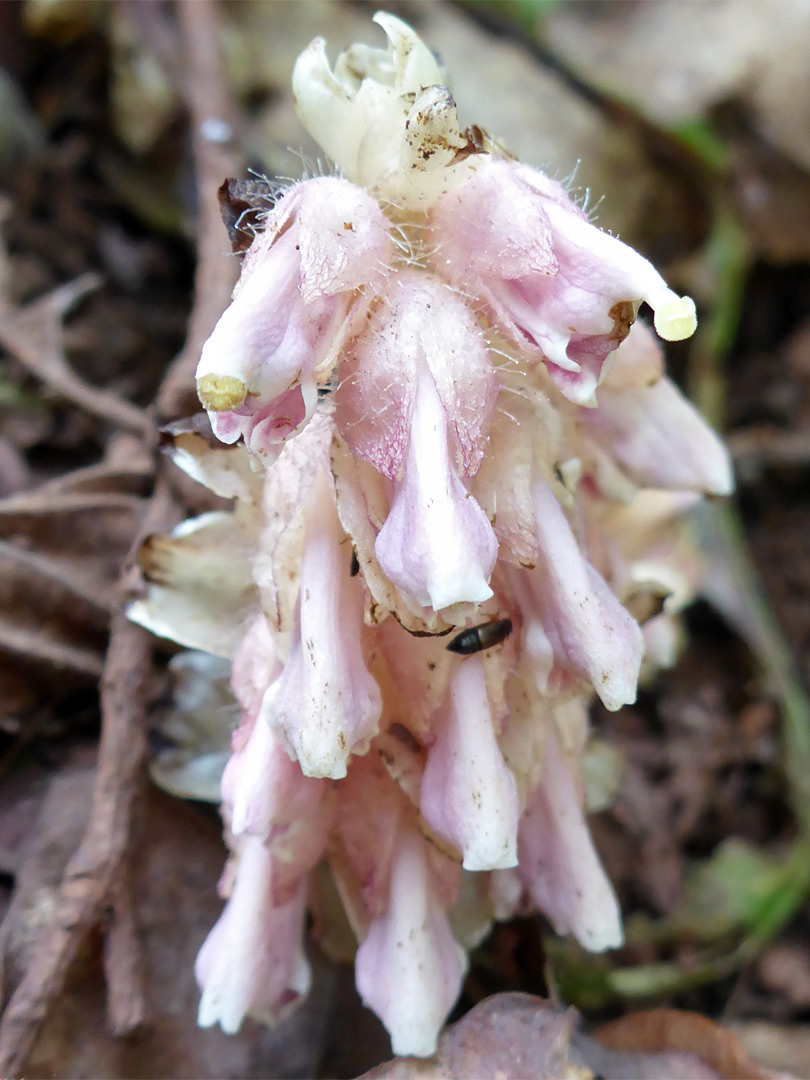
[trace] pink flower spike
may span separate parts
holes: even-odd
[[[435,1054],[438,1034],[459,993],[466,966],[466,956],[455,940],[431,879],[423,840],[413,828],[404,825],[399,829],[391,875],[390,896],[387,911],[371,922],[368,932],[357,952],[355,967],[357,988],[365,1004],[379,1016],[391,1035],[393,1053],[398,1056],[426,1057]]]
[[[281,198],[246,254],[233,300],[204,346],[197,372],[197,391],[219,438],[228,443],[250,434],[252,450],[273,456],[275,443],[295,432],[309,417],[314,407],[316,382],[331,369],[342,340],[351,325],[348,317],[356,290],[378,282],[393,249],[388,224],[377,202],[366,192],[345,180],[329,177],[302,181]],[[278,409],[272,403],[300,385],[299,393]]]
[[[450,463],[447,442],[447,419],[432,378],[424,372],[418,383],[402,480],[396,483],[393,503],[375,544],[375,554],[383,571],[392,582],[420,605],[437,611],[456,603],[485,601],[493,594],[488,582],[497,558],[497,540],[487,517],[462,484]]]
[[[439,720],[436,740],[429,751],[421,785],[420,812],[425,822],[438,834],[451,842],[462,852],[464,869],[474,871],[513,867],[517,862],[518,799],[514,778],[502,758],[494,732],[483,661],[479,655],[457,664],[451,680],[449,707],[444,718]]]
[[[209,934],[197,957],[195,972],[202,994],[198,1014],[198,1026],[205,1028],[218,1023],[225,1033],[238,1033],[245,1015],[273,1025],[309,991],[310,969],[303,950],[303,934],[305,903],[305,883],[301,881],[291,901],[278,907],[272,904],[272,858],[261,839],[246,836],[239,844],[236,876],[228,902],[219,920]]]
[[[536,479],[533,490],[535,517],[540,553],[536,569],[526,572],[540,624],[550,644],[556,665],[589,681],[607,708],[612,711],[635,701],[643,648],[643,638],[639,627],[596,571],[583,557],[563,511],[545,480]]]
[[[345,537],[339,523],[332,486],[324,469],[318,470],[308,502],[296,619],[289,658],[278,681],[267,691],[258,722],[270,721],[306,776],[339,779],[346,775],[348,759],[352,753],[364,754],[378,729],[381,710],[380,692],[364,661],[361,637],[363,625],[361,581],[348,575]]]
[[[572,933],[585,948],[593,952],[620,947],[623,939],[619,910],[615,895],[600,863],[577,798],[574,782],[560,745],[553,720],[547,727],[540,778],[536,788],[529,794],[519,833],[519,870],[536,904],[547,916],[559,934]]]

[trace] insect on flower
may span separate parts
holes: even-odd
[[[455,636],[446,647],[447,651],[453,652],[465,656],[469,656],[493,647],[503,642],[511,634],[513,627],[512,620],[508,618],[503,618],[465,629]]]

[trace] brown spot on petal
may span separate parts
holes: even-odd
[[[626,338],[636,317],[636,307],[632,301],[620,301],[614,305],[609,311],[609,315],[614,321],[614,326],[610,336],[612,340],[616,340],[619,344]]]
[[[203,376],[197,380],[197,393],[204,409],[217,412],[235,409],[243,404],[247,396],[247,387],[241,380],[232,376],[211,374]]]

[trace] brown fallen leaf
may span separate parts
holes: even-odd
[[[657,1021],[647,1013],[621,1021],[611,1037],[611,1025],[606,1026],[607,1038],[592,1038],[577,1030],[577,1015],[574,1009],[557,1009],[544,1000],[524,994],[503,993],[484,1000],[442,1034],[435,1059],[395,1059],[364,1074],[362,1080],[467,1080],[472,1077],[497,1077],[501,1080],[593,1080],[596,1076],[609,1080],[763,1080],[768,1076],[750,1062],[732,1035],[698,1015],[673,1012]],[[677,1036],[697,1033],[691,1044]]]
[[[720,1080],[766,1080],[768,1074],[750,1059],[739,1042],[731,1033],[707,1018],[697,1014],[670,1009],[655,1009],[629,1015],[602,1026],[594,1033],[602,1044],[616,1050],[645,1053],[657,1052],[692,1053],[709,1066]]]

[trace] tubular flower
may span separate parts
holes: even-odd
[[[478,129],[462,131],[436,59],[410,28],[391,15],[379,14],[388,47],[354,46],[330,68],[322,40],[312,43],[295,64],[294,93],[301,118],[342,174],[299,182],[276,202],[245,256],[235,296],[203,350],[196,383],[219,445],[191,428],[175,433],[175,463],[234,505],[146,541],[139,560],[150,587],[130,615],[156,632],[218,658],[185,664],[184,683],[230,664],[232,693],[242,714],[222,777],[221,800],[232,857],[226,877],[227,907],[199,954],[200,1022],[235,1031],[245,1014],[272,1022],[305,993],[310,978],[302,938],[308,900],[325,918],[335,900],[317,896],[331,876],[357,941],[357,989],[390,1030],[396,1053],[429,1055],[462,983],[466,953],[497,919],[536,909],[592,951],[616,947],[623,941],[618,905],[588,832],[580,758],[587,738],[587,705],[597,695],[609,710],[634,701],[639,679],[676,660],[680,614],[701,576],[683,515],[706,493],[725,494],[733,487],[727,452],[665,375],[657,337],[635,317],[646,302],[659,337],[674,341],[695,329],[694,304],[672,292],[645,258],[593,225],[558,183],[510,159]],[[183,745],[155,776],[176,792],[210,790],[212,768],[224,757],[211,732],[219,691],[200,692],[205,768],[192,761],[188,691],[173,725]]]
[[[363,190],[340,178],[319,178],[300,183],[283,196],[266,218],[265,226],[247,252],[233,300],[205,344],[197,372],[197,390],[218,438],[229,444],[243,437],[254,453],[274,457],[281,442],[303,426],[315,409],[318,382],[328,378],[342,339],[353,319],[362,314],[363,288],[372,285],[390,255],[389,225],[376,202]]]

